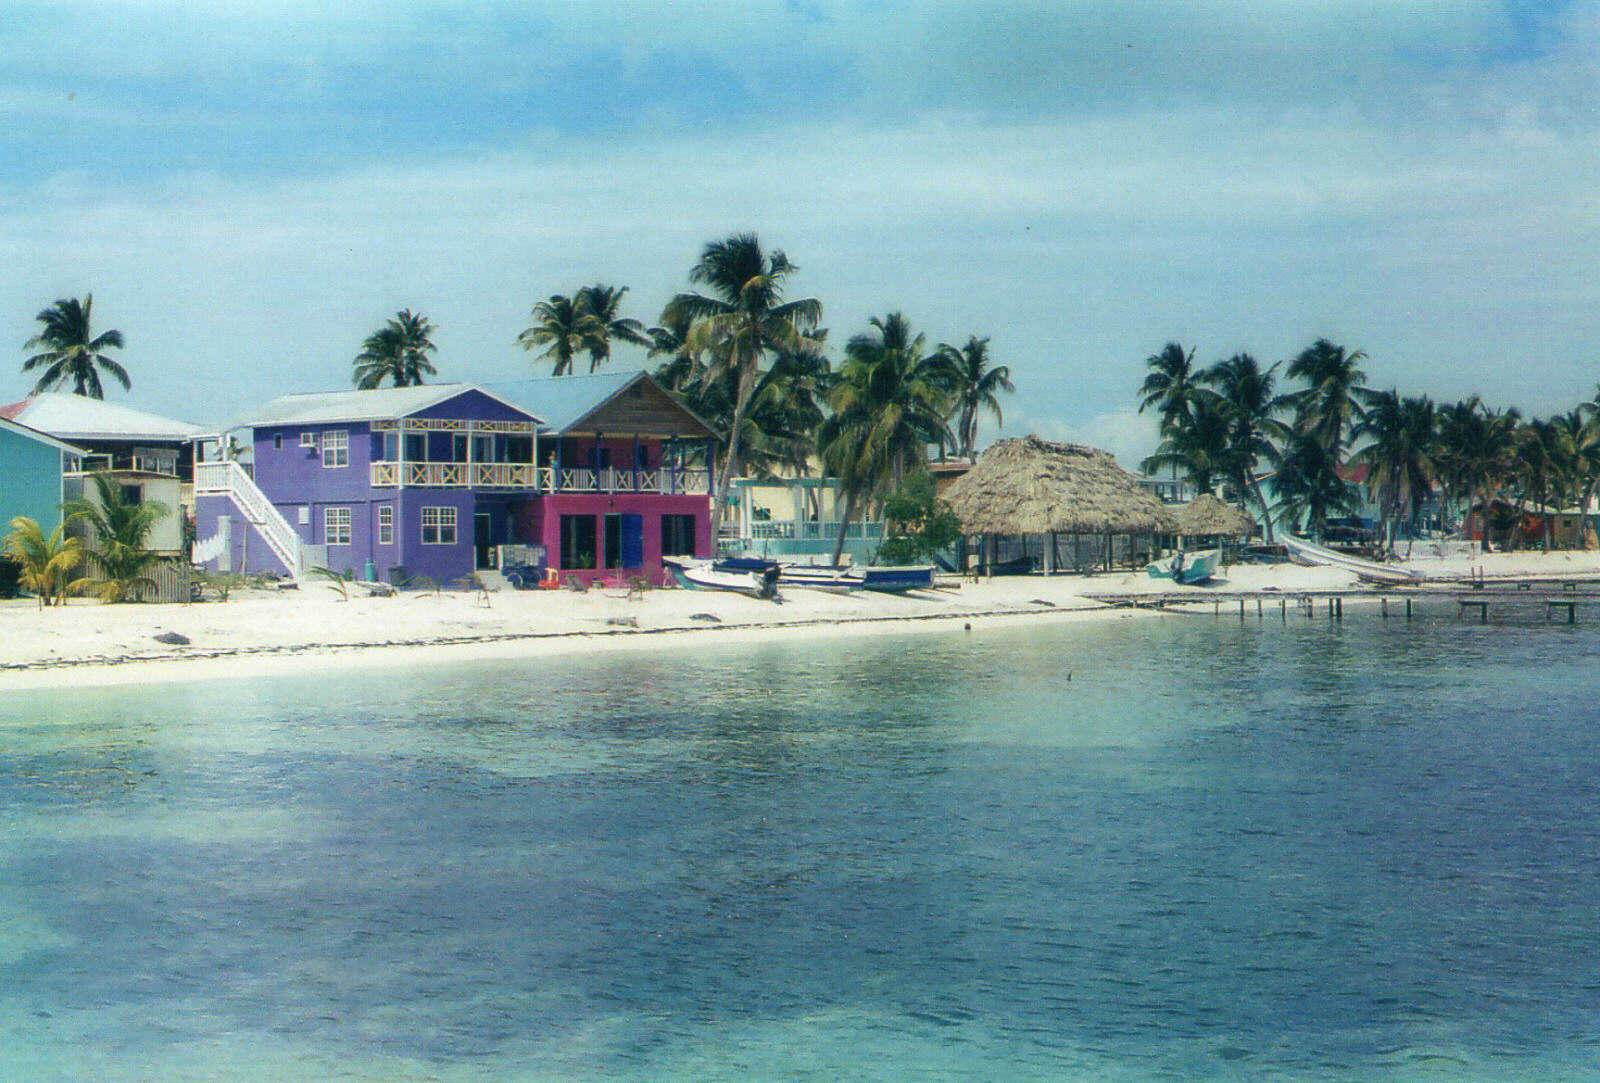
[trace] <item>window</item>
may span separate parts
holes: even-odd
[[[323,468],[347,467],[349,463],[349,449],[348,432],[344,430],[331,430],[323,433],[321,448]]]
[[[393,544],[394,510],[393,506],[381,505],[378,509],[377,544],[386,546]]]
[[[143,495],[143,489],[141,485],[135,484],[124,484],[120,486],[122,502],[128,506],[136,506],[142,503]]]
[[[278,433],[273,435],[273,444],[274,450],[282,450],[283,438],[282,433]]]
[[[560,519],[560,539],[561,545],[560,564],[563,569],[594,569],[596,565],[596,523],[594,515],[562,515]]]
[[[457,541],[457,509],[450,507],[422,507],[421,512],[421,542],[426,545],[455,545]]]
[[[381,452],[379,457],[381,461],[392,462],[397,461],[399,457],[400,441],[398,432],[386,431],[381,434]]]
[[[315,448],[317,444],[316,434],[312,432],[302,432],[299,436],[299,446],[302,448]]]
[[[328,546],[347,546],[351,544],[351,510],[347,507],[329,507],[324,509],[324,544]]]
[[[668,514],[661,517],[662,541],[661,551],[663,556],[694,556],[695,516],[683,514]]]

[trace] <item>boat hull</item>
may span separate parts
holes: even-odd
[[[1169,578],[1182,585],[1192,585],[1206,581],[1213,576],[1220,561],[1220,550],[1209,550],[1196,553],[1181,553],[1149,565],[1147,572],[1153,578]]]
[[[862,589],[864,581],[863,571],[852,566],[791,564],[780,567],[780,586],[837,591],[850,591]]]
[[[861,589],[887,593],[899,593],[919,589],[929,589],[933,587],[935,570],[932,565],[924,566],[899,566],[869,567],[861,570],[862,580]]]

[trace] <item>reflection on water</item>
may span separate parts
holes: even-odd
[[[1582,626],[1475,628],[1451,621],[1383,622],[1358,613],[1343,624],[1195,619],[741,646],[486,665],[453,672],[30,695],[0,705],[0,1077],[23,1079],[1107,1079],[1592,1078],[1600,1066],[1592,1025],[1600,995],[1600,887],[1596,637]]]

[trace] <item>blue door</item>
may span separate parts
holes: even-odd
[[[621,545],[622,567],[629,569],[637,569],[643,567],[643,516],[635,514],[625,514],[621,517]]]

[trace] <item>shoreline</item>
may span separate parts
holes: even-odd
[[[783,638],[908,633],[1035,621],[1074,622],[1161,618],[1162,614],[1190,615],[1249,596],[1339,595],[1353,601],[1404,596],[1406,591],[1380,591],[1335,568],[1276,565],[1237,565],[1209,585],[1183,587],[1136,572],[1005,577],[910,595],[840,594],[791,587],[780,605],[722,592],[656,590],[637,600],[618,592],[499,592],[487,596],[454,592],[342,599],[332,590],[244,591],[225,603],[101,605],[85,601],[41,611],[31,599],[0,603],[0,689],[28,690],[263,677],[306,670],[353,670],[540,657],[583,652],[698,647],[719,643],[780,642]],[[1482,567],[1487,579],[1600,577],[1600,554],[1561,552],[1496,554],[1412,564],[1433,576],[1462,575]],[[172,632],[189,642],[168,647],[154,637]],[[1144,595],[1166,598],[1166,608],[1137,604]],[[1100,601],[1095,595],[1115,595],[1121,602]]]

